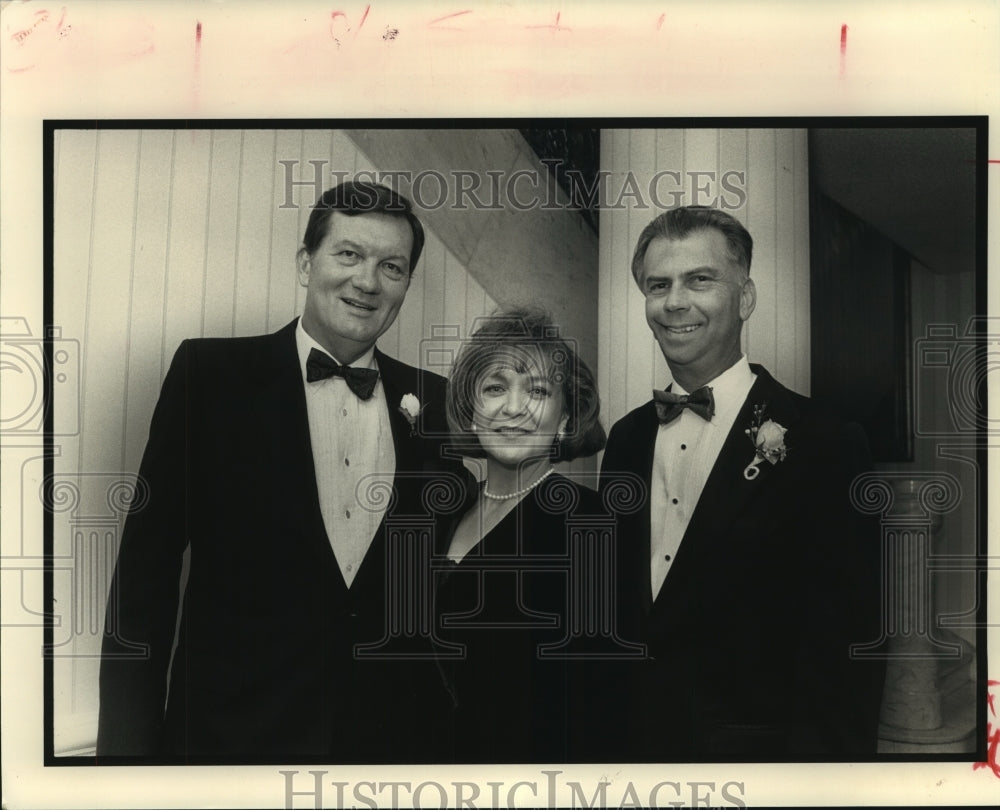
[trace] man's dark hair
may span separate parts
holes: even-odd
[[[681,239],[699,230],[713,229],[719,231],[725,237],[731,259],[749,274],[752,256],[753,240],[746,228],[734,217],[723,211],[705,206],[686,206],[669,210],[657,216],[641,232],[632,258],[632,274],[637,283],[645,255],[651,242],[656,238]]]
[[[594,454],[605,447],[606,433],[600,422],[600,402],[593,374],[568,341],[561,338],[548,313],[537,308],[519,307],[496,313],[483,321],[462,348],[449,377],[446,401],[446,416],[453,435],[462,443],[461,452],[472,457],[485,457],[472,429],[478,385],[481,377],[499,361],[522,373],[539,354],[546,366],[545,372],[553,384],[560,386],[568,418],[564,438],[553,448],[552,461],[569,461]]]
[[[409,272],[411,277],[423,249],[425,239],[423,227],[413,212],[410,201],[384,185],[359,181],[348,181],[331,188],[324,192],[314,206],[309,218],[303,239],[304,250],[311,255],[316,251],[326,235],[330,217],[334,211],[350,216],[378,213],[404,218],[410,226],[413,238],[409,262]]]

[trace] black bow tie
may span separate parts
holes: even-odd
[[[328,355],[312,347],[307,360],[306,369],[306,376],[307,382],[314,382],[336,376],[344,378],[351,391],[362,400],[367,400],[372,397],[379,375],[378,370],[357,368],[339,364]]]
[[[658,418],[661,424],[669,423],[678,417],[684,408],[688,408],[707,421],[711,419],[715,411],[714,397],[710,386],[704,386],[687,395],[680,395],[669,391],[653,390],[653,396]]]

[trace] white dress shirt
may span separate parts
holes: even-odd
[[[734,365],[706,385],[712,388],[715,405],[715,414],[709,422],[686,407],[671,423],[659,425],[654,452],[650,498],[651,514],[650,537],[652,594],[655,599],[665,581],[708,477],[756,377],[752,372],[744,354]],[[675,383],[670,390],[681,395],[689,393]]]
[[[306,398],[310,437],[320,506],[327,535],[345,582],[350,586],[384,516],[388,498],[365,494],[376,484],[391,487],[394,479],[395,453],[389,414],[381,379],[377,382],[372,398],[364,402],[351,391],[342,377],[336,376],[310,383],[306,381],[306,362],[313,347],[331,357],[305,330],[300,319],[296,328],[296,340]],[[355,367],[376,369],[374,347],[350,365]]]

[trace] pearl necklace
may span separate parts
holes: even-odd
[[[500,495],[489,492],[488,488],[488,479],[484,484],[482,494],[487,498],[498,501],[510,500],[524,495],[529,492],[556,470],[553,466],[531,484],[526,487],[511,493]]]

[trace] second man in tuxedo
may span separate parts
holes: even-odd
[[[632,272],[645,301],[646,319],[668,364],[674,382],[613,425],[602,465],[602,487],[617,481],[643,482],[643,509],[620,517],[618,530],[621,612],[633,638],[648,645],[648,657],[619,680],[622,739],[629,740],[621,758],[638,761],[772,760],[862,758],[874,754],[884,665],[852,656],[851,646],[878,639],[880,539],[850,506],[849,489],[853,477],[867,465],[865,436],[810,400],[785,388],[760,366],[749,364],[741,349],[741,329],[756,307],[756,289],[749,275],[753,240],[736,218],[715,209],[691,206],[661,213],[643,230],[634,252]]]

